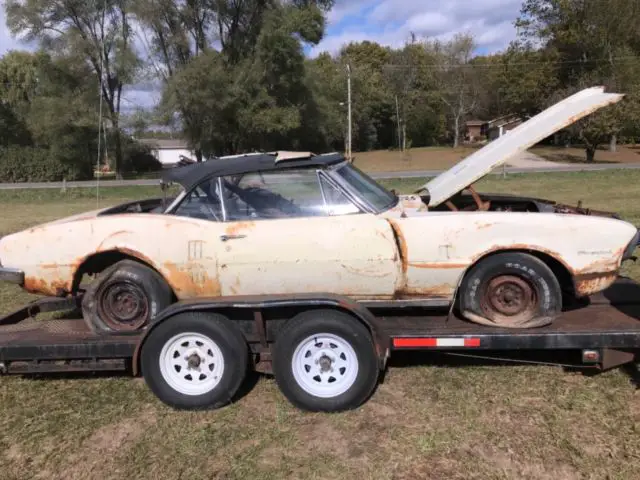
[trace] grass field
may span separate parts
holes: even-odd
[[[361,169],[368,172],[390,172],[418,170],[444,170],[449,168],[476,150],[477,149],[470,147],[460,147],[456,148],[446,147],[423,147],[421,148],[413,148],[404,153],[393,150],[381,150],[366,152],[358,152],[354,153],[355,163]]]
[[[464,146],[456,148],[444,147],[434,147],[414,148],[404,154],[400,152],[383,150],[367,152],[355,152],[355,164],[366,172],[392,172],[418,170],[442,170],[447,169],[475,151],[477,147]],[[570,148],[541,146],[532,148],[530,152],[550,161],[562,163],[586,163],[585,149],[574,147]],[[616,153],[609,152],[603,145],[597,152],[595,158],[595,163],[640,163],[640,147],[626,146],[619,146]]]
[[[586,156],[584,148],[543,147],[533,147],[530,151],[542,157],[546,160],[563,163],[586,163]],[[640,162],[640,147],[628,145],[629,146],[619,146],[616,152],[612,152],[608,151],[608,146],[601,146],[597,151],[595,157],[595,163],[636,163]]]
[[[431,357],[397,357],[392,363],[384,382],[369,402],[356,411],[332,415],[302,413],[288,404],[269,377],[259,377],[239,402],[218,411],[191,413],[173,411],[159,403],[139,378],[96,376],[92,377],[0,378],[0,479],[204,479],[223,478],[414,479],[418,478],[449,479],[637,479],[640,468],[640,400],[628,374],[619,370],[589,377],[548,366],[433,365]],[[573,203],[582,199],[585,206],[618,211],[626,218],[640,225],[640,171],[514,175],[482,181],[480,190],[535,195]],[[65,194],[49,191],[0,192],[0,232],[5,234],[34,224],[97,207],[94,192],[78,188]],[[103,189],[102,206],[137,197],[158,194],[155,188]],[[3,313],[26,302],[27,296],[14,287],[1,286],[0,303]],[[385,181],[398,191],[410,191],[424,180]],[[631,267],[624,271],[640,281],[640,267]]]

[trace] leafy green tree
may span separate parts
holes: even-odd
[[[311,1],[245,0],[192,0],[188,1],[140,0],[135,9],[146,35],[154,67],[165,83],[162,108],[168,120],[175,120],[174,112],[179,118],[180,126],[200,160],[205,155],[228,153],[241,148],[266,148],[289,145],[304,129],[303,114],[315,109],[305,84],[305,61],[301,43],[316,44],[321,40],[324,30],[324,13],[334,2],[326,0]],[[205,65],[212,70],[198,70]]]
[[[458,146],[461,132],[466,116],[477,108],[479,96],[479,85],[477,71],[473,62],[473,55],[475,48],[474,38],[469,34],[456,34],[453,39],[445,42],[437,40],[425,41],[424,46],[432,54],[436,61],[433,67],[433,74],[436,86],[436,90],[442,102],[446,107],[451,126],[451,133],[454,149]]]
[[[3,150],[2,162],[6,180],[25,179],[53,180],[63,178],[90,178],[97,158],[97,148],[96,101],[95,90],[88,87],[87,80],[93,76],[87,64],[78,65],[73,59],[57,57],[53,58],[45,53],[10,52],[0,59],[0,111],[8,112],[10,125],[9,134],[1,143],[9,150]],[[45,162],[40,166],[33,165],[36,159]],[[33,175],[28,173],[27,169],[34,169]],[[0,118],[8,116],[0,113]]]
[[[585,86],[604,85],[610,90],[628,93],[623,103],[608,108],[578,122],[567,130],[584,144],[587,161],[593,161],[598,146],[608,140],[614,150],[617,137],[625,125],[636,124],[640,109],[640,99],[637,94],[640,80],[640,66],[637,57],[640,52],[640,31],[637,27],[637,19],[640,14],[640,4],[634,0],[525,0],[517,24],[526,40],[540,42],[545,50],[557,56],[558,94],[574,91]]]
[[[7,24],[13,34],[24,35],[26,39],[39,41],[41,47],[53,54],[60,53],[67,57],[75,57],[78,62],[85,62],[90,65],[96,77],[95,84],[99,85],[100,93],[106,105],[107,117],[114,133],[115,149],[115,169],[118,177],[122,176],[122,166],[123,156],[120,131],[120,117],[123,88],[134,81],[139,61],[132,47],[133,35],[131,11],[133,0],[6,0]]]

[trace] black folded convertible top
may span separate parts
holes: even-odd
[[[276,162],[276,155],[265,153],[263,154],[251,154],[227,158],[216,158],[203,162],[180,167],[176,167],[165,170],[162,176],[162,183],[179,183],[185,190],[189,190],[203,181],[213,177],[222,176],[238,175],[251,172],[280,170],[294,168],[323,168],[344,161],[344,155],[337,153],[318,155],[312,155],[307,158],[301,159],[280,160]]]

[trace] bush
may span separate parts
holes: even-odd
[[[149,148],[144,145],[137,143],[128,143],[128,142],[123,145],[123,172],[128,173],[145,173],[158,171],[162,169],[162,165],[151,153]]]
[[[72,158],[67,158],[60,152],[56,152],[50,149],[35,147],[9,146],[0,148],[0,182],[39,182],[69,180],[80,180],[91,179],[93,165],[88,159]]]

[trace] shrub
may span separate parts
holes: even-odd
[[[123,171],[126,173],[142,173],[158,171],[162,169],[162,164],[151,154],[150,150],[147,146],[137,143],[126,141],[123,144]]]
[[[92,167],[91,162],[76,158],[66,158],[59,152],[55,152],[46,148],[18,146],[0,147],[0,182],[37,182],[69,180],[77,180],[90,179],[92,175]]]

